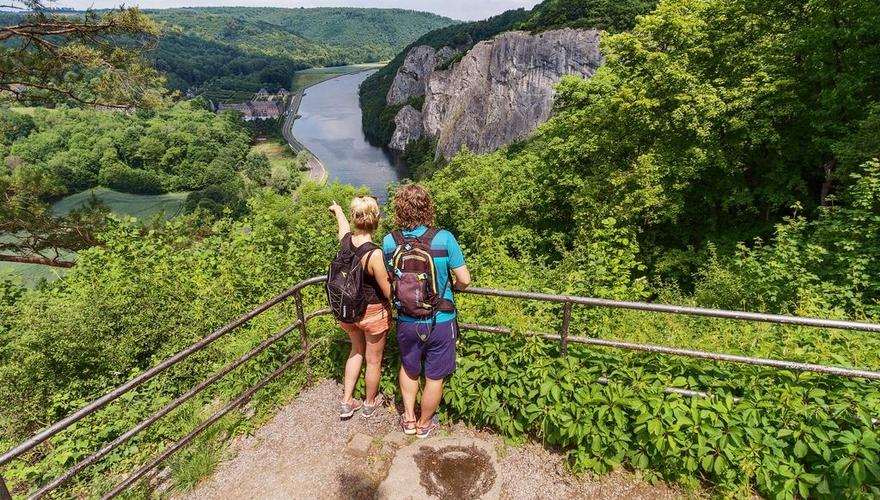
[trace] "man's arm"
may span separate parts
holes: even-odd
[[[470,285],[471,281],[471,276],[469,271],[466,265],[464,265],[459,267],[452,270],[455,278],[455,282],[453,286],[454,290],[459,291],[466,289]]]
[[[463,253],[457,241],[453,235],[449,232],[447,240],[447,248],[449,260],[449,266],[452,270],[455,280],[453,287],[454,290],[464,290],[471,282],[471,275],[465,263]]]

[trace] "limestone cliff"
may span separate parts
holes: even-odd
[[[402,108],[395,117],[395,130],[389,145],[390,149],[400,150],[404,150],[409,143],[422,137],[423,133],[422,113],[411,106],[407,105]]]
[[[457,55],[459,51],[449,47],[444,47],[437,51],[429,46],[422,45],[411,49],[395,76],[386,98],[386,102],[389,106],[402,104],[413,98],[424,96],[428,78],[437,66],[441,66]]]
[[[478,43],[451,69],[431,72],[420,77],[426,84],[424,92],[425,100],[421,114],[423,133],[437,141],[437,157],[452,158],[463,146],[475,152],[489,152],[524,137],[549,118],[553,100],[553,86],[565,75],[592,76],[602,62],[599,46],[599,33],[595,30],[562,29],[534,35],[523,32],[506,32],[491,40]],[[408,124],[389,147],[397,148],[418,137],[413,136],[418,129],[411,124],[417,112],[414,108],[396,122]]]

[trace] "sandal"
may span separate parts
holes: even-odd
[[[439,425],[439,418],[435,414],[429,422],[427,426],[423,427],[417,425],[417,438],[427,438]]]
[[[405,416],[401,415],[399,421],[401,427],[405,435],[415,435],[417,432],[417,420],[410,420],[412,421],[405,420]]]

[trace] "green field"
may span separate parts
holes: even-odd
[[[95,188],[63,198],[51,206],[52,214],[63,215],[87,203],[92,193],[108,205],[111,211],[118,216],[132,216],[143,220],[150,219],[161,214],[163,219],[169,219],[183,213],[187,192],[162,194],[163,195],[140,195],[124,193],[105,188]]]
[[[291,87],[291,92],[297,92],[311,85],[345,74],[380,68],[387,64],[383,62],[381,63],[369,63],[343,66],[310,68],[305,70],[298,71],[294,74]]]
[[[296,155],[292,151],[289,146],[267,141],[258,143],[251,148],[252,152],[265,154],[273,167],[296,159]]]
[[[14,112],[28,115],[33,116],[38,109],[43,109],[49,111],[53,111],[53,108],[37,107],[10,107],[9,109]]]
[[[51,206],[52,214],[63,215],[85,204],[93,192],[100,199],[107,204],[113,213],[119,216],[131,216],[145,220],[161,215],[166,220],[183,213],[187,192],[158,195],[138,195],[119,192],[104,188],[97,188],[65,197]],[[32,288],[44,277],[47,281],[52,281],[63,275],[68,270],[43,265],[31,264],[7,263],[0,263],[0,277],[11,276],[16,280],[20,280],[23,285]],[[65,255],[68,259],[73,255]]]

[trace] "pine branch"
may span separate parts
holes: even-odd
[[[57,257],[54,259],[42,256],[29,256],[7,255],[0,254],[0,261],[12,262],[17,263],[38,264],[63,268],[70,268],[75,265],[75,261],[62,260]]]

